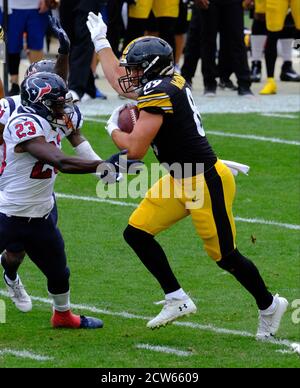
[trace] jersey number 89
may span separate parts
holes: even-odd
[[[205,133],[204,128],[203,128],[200,114],[196,106],[190,89],[188,88],[186,88],[186,92],[188,101],[191,108],[194,114],[193,115],[197,130],[200,136],[205,137]]]

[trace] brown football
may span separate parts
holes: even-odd
[[[137,106],[132,104],[128,104],[120,111],[118,121],[118,126],[120,130],[127,133],[131,133],[138,118],[139,114],[139,112]]]

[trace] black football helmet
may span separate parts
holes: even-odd
[[[31,75],[38,72],[45,72],[54,73],[55,71],[55,61],[51,60],[40,60],[42,61],[34,62],[32,63],[26,70],[24,78],[26,78]]]
[[[55,127],[70,129],[70,125],[72,125],[72,117],[74,113],[74,107],[72,97],[68,90],[65,82],[61,77],[56,74],[47,72],[39,72],[31,75],[29,77],[25,78],[21,85],[21,103],[25,110],[38,115],[44,118]]]
[[[123,52],[119,65],[125,67],[126,71],[126,76],[119,77],[119,84],[124,93],[131,92],[140,88],[147,84],[148,82],[161,76],[172,75],[174,72],[174,62],[173,49],[167,42],[160,38],[151,36],[144,36],[136,39],[129,43]],[[135,74],[132,75],[133,70],[135,70]]]

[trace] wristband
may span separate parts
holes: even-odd
[[[111,46],[109,42],[106,38],[102,38],[98,39],[93,42],[94,44],[96,53],[97,53],[103,49],[106,48],[111,48]]]

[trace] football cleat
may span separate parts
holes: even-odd
[[[103,326],[103,321],[97,318],[92,317],[80,316],[80,328],[89,329],[93,329],[102,328]]]
[[[8,284],[4,274],[4,279],[10,297],[17,309],[23,312],[28,312],[32,310],[32,302],[30,297],[27,293],[19,277],[17,281],[11,284]]]
[[[238,86],[237,91],[238,91],[238,95],[244,97],[254,97],[253,93],[250,88],[251,87],[242,86]]]
[[[277,92],[277,86],[275,81],[274,78],[270,78],[272,77],[268,78],[266,83],[262,90],[258,93],[261,95],[269,95],[276,94]]]
[[[169,323],[181,317],[186,316],[190,314],[196,313],[197,308],[192,300],[188,296],[183,299],[167,299],[163,301],[164,306],[160,313],[153,319],[147,323],[147,327],[153,329],[161,327],[159,326],[164,326]]]
[[[280,77],[280,80],[283,81],[296,82],[300,82],[300,75],[293,69],[291,61],[285,61],[282,66]]]
[[[252,82],[260,82],[261,80],[261,61],[252,61],[252,64],[250,74],[250,78]]]
[[[81,328],[86,329],[95,329],[103,327],[103,321],[99,319],[90,317],[75,315],[70,310],[63,312],[61,312],[54,310],[51,320],[51,324],[53,328],[66,328],[77,329]]]
[[[205,97],[215,97],[216,95],[216,87],[205,87],[204,94]]]
[[[256,339],[261,340],[265,340],[275,335],[279,328],[282,317],[286,310],[288,306],[288,302],[285,298],[281,297],[277,294],[274,297],[274,301],[276,305],[274,312],[270,313],[264,313],[264,309],[259,311],[259,322],[258,329],[256,335]]]
[[[226,90],[230,90],[234,91],[238,90],[237,86],[228,78],[229,79],[220,78],[220,80],[219,85],[218,85],[220,89]]]

